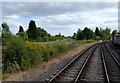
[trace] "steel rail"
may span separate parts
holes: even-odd
[[[92,47],[98,44],[99,43],[95,44],[87,48],[81,52],[80,51],[80,55],[79,53],[77,57],[76,57],[63,68],[53,77],[46,83],[50,83],[54,81],[56,77],[57,78],[59,74],[60,76],[61,71],[62,72],[68,67],[77,59],[82,55],[88,50]]]
[[[74,83],[76,83],[78,80],[86,65],[88,61],[96,49],[99,45],[99,43],[89,54],[82,66],[74,81]]]
[[[104,58],[102,46],[101,45],[100,51],[102,58],[102,60],[104,68],[106,79],[107,83],[110,83],[110,81],[107,68],[106,65],[105,58]]]
[[[112,57],[119,66],[120,68],[120,62],[118,61],[114,55],[110,50],[105,44],[104,42],[104,45],[107,50]]]

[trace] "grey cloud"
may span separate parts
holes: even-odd
[[[98,2],[100,3],[90,2],[82,2],[78,3],[74,2],[70,3],[60,3],[42,2],[22,2],[24,3],[17,2],[11,3],[13,2],[4,2],[2,8],[2,14],[3,18],[4,18],[8,21],[7,19],[12,19],[10,18],[4,17],[7,16],[16,15],[22,17],[27,17],[31,18],[35,16],[37,16],[40,18],[36,18],[40,21],[35,20],[38,25],[39,26],[45,29],[52,34],[61,33],[67,35],[72,35],[74,30],[75,31],[76,31],[78,27],[75,26],[81,26],[79,27],[83,28],[85,27],[80,27],[83,25],[89,27],[91,24],[96,24],[96,21],[90,18],[94,15],[94,10],[95,11],[97,11],[110,8],[115,8],[116,4],[117,3],[108,3],[110,2],[105,3],[104,1],[104,3]],[[68,16],[72,14],[76,16],[73,16],[71,21],[70,19],[69,21],[68,17],[66,18],[62,18],[58,15],[61,14],[63,14]],[[11,31],[14,33],[16,33],[18,30],[18,26],[14,25],[10,25],[12,26]],[[82,12],[82,14],[78,15],[78,16],[74,14],[76,13],[80,13]],[[89,14],[89,12],[90,10],[93,14]],[[73,30],[71,27],[71,25],[74,28]],[[48,20],[51,20],[51,22],[48,22]],[[84,11],[85,13],[84,15],[83,13]],[[108,21],[105,22],[108,23]],[[33,20],[35,19],[34,17]],[[12,24],[15,22],[11,23]],[[13,18],[12,20],[14,20]],[[95,21],[95,23],[93,22]],[[27,27],[26,25],[25,27]],[[16,26],[17,28],[15,28]],[[59,19],[60,18],[62,19]],[[88,23],[88,26],[87,25]]]
[[[64,2],[65,3],[61,2],[62,3],[55,2],[51,3],[53,2],[22,2],[24,3],[16,2],[3,2],[2,4],[2,8],[3,16],[17,15],[23,17],[39,16],[49,16],[53,15],[64,14],[68,12],[79,12],[92,11],[96,11],[101,10],[107,8],[115,7],[115,4],[117,3],[103,2],[104,3],[100,2],[96,3],[96,2],[71,2],[72,3],[68,2],[70,3],[66,2],[68,3]]]

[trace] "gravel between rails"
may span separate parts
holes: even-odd
[[[104,55],[107,68],[109,77],[111,82],[115,83],[113,82],[119,82],[120,80],[120,68],[114,60],[105,47],[102,45],[103,49],[103,53]]]
[[[100,45],[99,45],[94,52],[92,56],[91,56],[89,61],[85,68],[85,70],[83,70],[83,72],[80,77],[79,80],[80,81],[85,81],[89,82],[87,81],[92,82],[100,82],[104,83],[104,77],[103,66],[101,57],[100,52]]]

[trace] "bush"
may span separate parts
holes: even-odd
[[[46,49],[46,45],[42,44],[44,43],[30,42],[27,41],[26,43],[22,38],[18,37],[14,37],[10,39],[7,43],[5,49],[3,49],[3,72],[6,73],[4,72],[11,73],[16,72],[20,70],[25,70],[31,68],[37,64],[38,63],[42,61],[43,61],[42,56],[42,51],[45,52],[43,55],[46,55],[47,50]]]
[[[12,69],[16,70],[16,67],[21,70],[27,69],[28,66],[30,66],[30,59],[29,58],[27,49],[25,47],[25,42],[21,39],[23,38],[16,37],[11,38],[9,41],[7,41],[6,47],[3,51],[3,55],[4,53],[3,57],[3,61],[5,69],[6,72],[7,67],[6,69],[7,66],[7,62],[10,70],[12,66]],[[11,70],[8,71],[11,73]]]
[[[44,36],[43,39],[43,41],[47,42],[48,40],[48,36]]]
[[[31,51],[31,56],[34,55],[32,59],[32,60],[34,64],[40,61],[47,61],[50,53],[49,54],[49,49],[47,48],[45,44],[36,42],[30,42],[26,41],[26,48],[27,48],[30,53]],[[33,53],[33,54],[32,55],[32,53]]]
[[[50,50],[48,49],[46,50],[41,52],[42,54],[42,60],[47,62],[49,57],[50,57]]]
[[[5,46],[7,42],[8,41],[14,36],[10,33],[6,32],[7,33],[2,33],[2,45]]]
[[[3,68],[3,72],[6,73],[11,73],[16,72],[20,70],[25,70],[31,68],[35,66],[39,63],[43,61],[48,61],[49,58],[54,55],[61,55],[69,50],[76,45],[72,43],[73,44],[68,44],[62,43],[64,44],[51,45],[53,46],[42,44],[44,43],[34,42],[24,41],[22,38],[18,37],[15,37],[11,38],[7,43],[5,48],[4,46],[3,53],[3,64],[4,62]]]

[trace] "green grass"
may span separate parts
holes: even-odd
[[[100,41],[98,40],[79,40],[72,42],[75,44],[81,44],[92,43]]]

